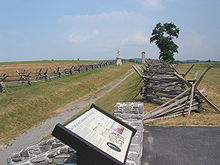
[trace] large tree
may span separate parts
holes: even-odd
[[[150,39],[150,43],[155,42],[156,44],[160,50],[160,54],[159,59],[161,59],[167,62],[171,63],[175,60],[174,58],[174,54],[177,53],[178,53],[178,47],[173,41],[174,38],[178,38],[179,34],[179,28],[177,28],[175,24],[171,23],[163,23],[165,24],[158,23],[154,29],[153,28],[152,36]]]

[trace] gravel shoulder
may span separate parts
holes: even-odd
[[[62,108],[62,110],[59,109],[60,114],[56,116],[48,119],[40,124],[33,127],[27,131],[25,133],[18,136],[12,141],[11,141],[7,147],[2,149],[0,152],[0,164],[2,165],[6,164],[6,161],[9,156],[13,153],[20,151],[20,150],[29,146],[37,143],[43,138],[51,133],[54,127],[57,123],[62,123],[66,121],[78,113],[104,95],[116,87],[129,77],[129,76],[133,74],[133,72],[129,72],[102,88],[91,94],[89,94],[73,102]]]

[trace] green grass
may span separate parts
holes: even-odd
[[[110,66],[100,69],[96,69],[71,76],[67,76],[59,79],[53,79],[47,82],[41,82],[35,83],[31,86],[26,86],[10,88],[8,90],[9,92],[0,95],[0,143],[2,144],[7,142],[20,133],[24,132],[24,131],[48,118],[53,116],[60,112],[56,110],[71,102],[78,99],[83,96],[92,92],[118,78],[127,72],[131,68],[130,63],[127,63],[121,67]]]
[[[96,104],[107,111],[111,113],[113,113],[115,104],[118,102],[132,102],[134,101],[133,98],[137,93],[140,89],[140,87],[142,86],[138,85],[139,80],[140,82],[140,77],[135,73],[129,77],[122,83],[117,87],[111,91],[101,98],[96,101],[95,104]]]
[[[196,64],[190,73],[187,77],[187,79],[193,78],[194,73],[195,73],[197,70],[200,76],[210,64],[211,65],[213,66],[208,72],[205,76],[205,78],[203,79],[201,84],[200,87],[201,88],[205,87],[206,85],[214,87],[219,89],[220,87],[220,63],[216,62],[217,63],[200,63]],[[193,64],[182,64],[179,69],[181,73],[185,73],[185,71]]]

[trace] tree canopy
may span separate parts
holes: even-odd
[[[174,38],[178,38],[179,34],[179,28],[177,28],[175,24],[171,23],[163,23],[165,24],[158,23],[154,29],[153,28],[152,36],[150,39],[150,43],[155,42],[155,43],[158,47],[160,50],[160,54],[159,59],[161,59],[167,62],[173,63],[172,62],[175,60],[174,55],[176,53],[178,53],[178,47],[173,41]]]

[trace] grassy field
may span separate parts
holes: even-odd
[[[137,92],[140,88],[140,86],[138,86],[138,81],[141,79],[135,74],[137,73],[133,73],[129,78],[127,78],[124,82],[114,89],[101,98],[96,101],[95,104],[97,104],[97,105],[111,113],[113,113],[115,104],[118,102],[125,102],[134,101],[131,99],[135,96]]]
[[[113,112],[115,103],[118,102],[123,102],[132,101],[132,98],[137,92],[141,87],[137,85],[140,79],[135,73],[123,83],[119,86],[103,97],[98,100],[96,104],[102,107],[110,112]],[[206,111],[202,113],[191,113],[191,117],[180,117],[163,120],[157,121],[147,125],[153,125],[172,126],[176,125],[181,126],[220,126],[220,114],[217,114],[212,108],[208,106]],[[196,70],[201,74],[208,66],[210,64],[214,66],[207,74],[201,83],[199,89],[205,88],[209,99],[219,107],[220,107],[220,63],[201,63],[197,63],[193,69],[190,73],[187,78],[188,79],[192,78]],[[159,105],[145,102],[145,112],[150,111]],[[182,64],[179,69],[179,73],[184,73],[192,64]]]
[[[0,95],[0,121],[1,119],[0,128],[0,143],[3,144],[18,134],[23,132],[32,126],[52,116],[56,115],[57,111],[56,110],[70,102],[96,90],[96,89],[107,84],[111,81],[117,78],[132,68],[130,64],[127,64],[120,68],[114,66],[110,66],[105,68],[93,70],[72,76],[68,76],[61,79],[55,79],[48,82],[44,82],[34,83],[32,87],[25,86],[9,89],[9,93]],[[96,102],[97,105],[112,113],[116,102],[127,102],[132,101],[133,96],[139,91],[141,83],[138,87],[138,82],[140,81],[140,77],[135,73],[134,73],[120,85],[98,100]],[[208,107],[206,111],[202,113],[192,113],[190,117],[180,117],[158,121],[147,125],[159,125],[168,126],[172,125],[191,126],[220,126],[220,114],[215,113],[215,111],[209,107]],[[213,63],[213,67],[207,74],[199,87],[199,89],[205,88],[209,99],[219,107],[220,107],[220,63]],[[197,63],[193,70],[190,73],[187,78],[188,79],[192,77],[196,70],[201,74],[206,69],[209,63]],[[158,106],[158,105],[150,103],[145,103],[145,112],[147,112]],[[192,64],[182,64],[179,69],[180,73],[184,73]],[[136,101],[141,98],[139,96]]]
[[[93,61],[85,60],[81,61],[75,60],[42,60],[40,61],[23,61],[7,62],[0,62],[0,65],[6,65],[21,64],[31,64],[42,63],[40,64],[49,63],[75,63],[79,64],[88,63],[94,63],[99,61]]]
[[[50,69],[56,69],[54,68],[60,67],[61,70],[66,67],[72,67],[73,65],[76,66],[79,64],[87,64],[96,63],[99,61],[79,61],[67,60],[63,61],[59,60],[52,60],[48,61],[44,60],[46,61],[33,61],[15,62],[0,62],[0,75],[6,74],[13,75],[17,75],[16,70],[23,72],[23,70],[26,70],[26,72],[33,72],[31,73],[37,72],[42,68],[45,72],[47,68],[48,70],[49,68],[48,73],[51,74],[49,73],[53,71]]]
[[[4,144],[10,140],[15,136],[23,132],[29,128],[46,119],[57,114],[57,110],[72,101],[76,100],[81,97],[92,92],[118,78],[122,75],[126,73],[131,67],[131,63],[127,63],[119,68],[115,66],[109,66],[104,68],[92,70],[71,76],[67,76],[60,79],[56,78],[47,82],[39,82],[35,83],[31,86],[26,86],[9,88],[7,93],[0,94],[0,144]]]

